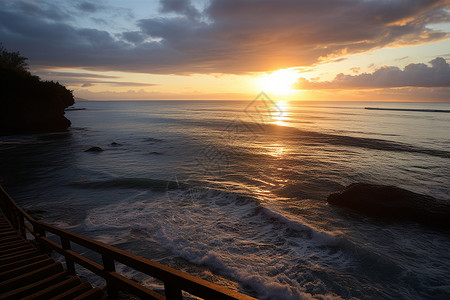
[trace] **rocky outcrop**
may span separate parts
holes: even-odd
[[[371,217],[377,217],[403,221],[414,221],[422,224],[443,227],[450,227],[450,201],[439,200],[429,196],[415,193],[398,187],[361,183],[355,183],[348,186],[343,190],[329,195],[327,200],[329,204],[350,208]]]
[[[90,148],[84,151],[85,152],[100,152],[104,151],[102,148],[94,146],[95,147],[90,147]]]
[[[27,69],[26,58],[21,56],[18,52],[9,52],[0,46],[0,134],[32,133],[37,132],[47,132],[64,131],[72,124],[64,115],[64,109],[69,106],[74,104],[74,100],[72,92],[57,82],[49,81],[43,81],[37,76],[32,75]]]

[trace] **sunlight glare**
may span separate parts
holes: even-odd
[[[280,111],[279,115],[275,116],[273,116],[274,124],[281,126],[287,126],[287,123],[289,112],[288,113],[289,107],[288,102],[286,101],[278,100],[280,101],[276,101],[276,105]]]
[[[268,74],[262,76],[262,77],[258,78],[259,84],[262,90],[273,94],[280,95],[284,95],[292,93],[297,91],[291,87],[297,80],[301,76],[296,70],[292,69],[281,69]]]

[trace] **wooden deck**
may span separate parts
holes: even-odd
[[[57,262],[43,251],[38,249],[30,242],[24,239],[10,223],[3,213],[0,211],[0,299],[103,299],[107,297],[100,288],[93,288],[89,282],[82,282],[79,277],[75,275],[71,275],[65,271],[61,263]]]
[[[91,239],[51,225],[34,219],[15,203],[0,185],[0,299],[118,299],[121,291],[129,295],[134,295],[142,299],[156,299],[181,300],[187,293],[202,299],[225,300],[257,300],[254,298],[209,282],[183,272]],[[163,293],[152,290],[117,272],[115,266],[117,262],[161,281],[165,287]],[[76,274],[75,266],[84,268],[105,279],[106,283],[105,290],[94,288],[87,282],[82,282]],[[88,249],[101,257],[101,261],[93,261],[72,249],[72,245],[78,245]],[[65,268],[48,255],[52,250],[62,255],[65,261]],[[32,238],[32,242],[27,240],[27,234]]]

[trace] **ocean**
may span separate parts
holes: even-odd
[[[450,202],[450,113],[432,111],[450,109],[450,103],[337,102],[273,101],[262,95],[253,101],[78,101],[75,106],[86,109],[65,112],[73,126],[65,133],[0,136],[0,182],[17,203],[45,221],[261,299],[450,299],[450,232],[446,229],[425,227],[413,222],[397,222],[367,217],[352,211],[326,204],[327,195],[355,182],[393,185]],[[119,265],[119,271],[154,289],[162,289],[161,283]],[[364,107],[416,109],[420,111],[384,110],[368,110]],[[103,152],[84,152],[94,146],[103,148]],[[101,284],[91,273],[81,274]]]

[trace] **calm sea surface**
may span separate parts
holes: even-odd
[[[45,211],[39,213],[43,220],[102,241],[262,299],[354,298],[367,299],[450,299],[450,231],[423,227],[415,223],[396,223],[365,217],[350,211],[327,205],[326,196],[354,182],[364,182],[395,185],[419,193],[450,201],[450,113],[419,111],[374,111],[363,107],[381,107],[450,110],[450,103],[291,102],[260,100],[254,101],[158,101],[78,102],[75,106],[87,109],[65,113],[73,125],[67,133],[0,137],[0,176],[2,184],[18,203],[27,209]],[[155,289],[161,289],[161,284],[121,266],[118,270]],[[103,148],[103,152],[84,152],[93,145]],[[95,281],[91,274],[82,273]]]

